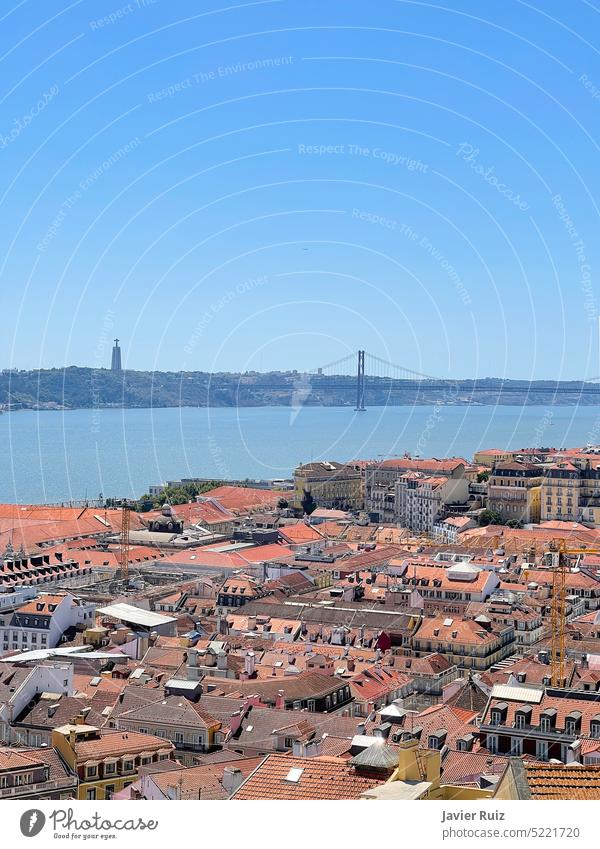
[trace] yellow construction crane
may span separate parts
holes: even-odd
[[[566,577],[568,569],[568,557],[581,554],[600,553],[600,548],[592,546],[575,548],[567,546],[565,538],[558,538],[550,542],[548,549],[552,559],[551,567],[552,571],[551,626],[552,627],[551,654],[552,685],[556,687],[564,687],[566,682],[565,665],[566,659],[565,640],[567,619],[566,602]]]
[[[552,540],[547,548],[551,558],[552,580],[551,613],[551,682],[553,687],[564,687],[566,682],[565,667],[566,598],[566,548],[563,540],[556,541]]]
[[[124,581],[128,581],[129,571],[130,535],[131,513],[131,504],[124,499],[121,506],[121,516],[122,522],[119,558],[121,571],[121,577]]]

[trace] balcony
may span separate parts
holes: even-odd
[[[569,735],[559,730],[542,731],[538,726],[525,725],[519,728],[502,724],[488,724],[480,725],[480,732],[504,736],[519,737],[546,740],[550,742],[556,742],[570,744],[577,740],[582,734]]]
[[[47,793],[63,789],[74,789],[76,785],[76,779],[73,777],[36,783],[19,785],[8,787],[0,788],[0,799],[15,797],[29,796],[34,794]]]

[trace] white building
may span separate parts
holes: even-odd
[[[68,593],[47,594],[42,593],[9,613],[0,616],[0,649],[2,654],[12,651],[26,651],[52,648],[58,645],[65,633],[71,628],[85,628],[94,624],[95,605],[81,600]]]
[[[403,527],[409,528],[412,532],[432,534],[434,527],[439,521],[448,504],[464,504],[468,497],[468,482],[466,478],[453,478],[445,476],[434,476],[412,471],[404,474],[395,483],[395,521]]]

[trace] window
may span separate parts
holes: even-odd
[[[520,738],[511,738],[511,755],[515,756],[519,756],[523,754],[523,739],[519,737]]]
[[[86,792],[86,799],[89,800],[95,800],[96,798],[96,788],[88,788]]]
[[[116,785],[112,784],[110,785],[106,785],[105,790],[105,798],[108,799],[112,798],[113,795],[115,791],[115,786]]]
[[[98,767],[95,763],[94,765],[90,765],[86,766],[85,774],[87,779],[93,778],[97,777],[98,773]]]
[[[116,770],[116,762],[112,761],[110,762],[105,763],[104,768],[104,774],[106,775],[110,775],[115,774]]]
[[[123,769],[125,772],[129,772],[133,770],[134,766],[133,760],[129,759],[130,760],[125,760],[123,763]]]
[[[547,741],[538,740],[536,743],[536,757],[542,760],[548,760],[549,743]]]
[[[487,747],[490,753],[494,754],[498,752],[498,735],[493,735],[487,734]]]

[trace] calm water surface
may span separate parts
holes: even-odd
[[[193,409],[80,410],[65,412],[19,412],[0,415],[0,502],[54,502],[112,496],[139,496],[152,484],[183,477],[253,478],[288,477],[298,463],[318,459],[379,458],[408,452],[437,457],[460,455],[469,459],[481,447],[510,448],[535,445],[562,446],[600,442],[600,407],[567,407],[419,406],[374,408],[358,414],[350,408],[278,407]]]

